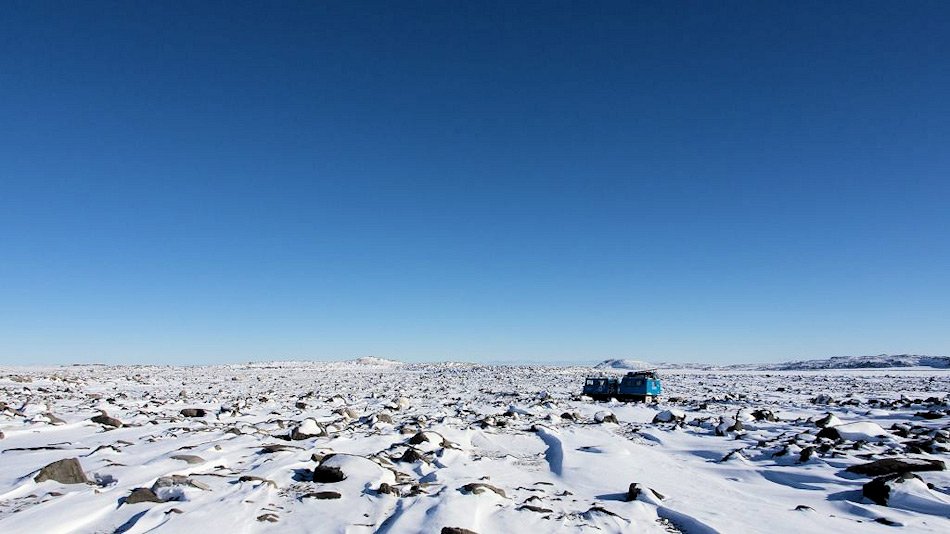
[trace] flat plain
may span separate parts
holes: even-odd
[[[196,367],[79,365],[56,367],[8,367],[0,369],[0,526],[3,533],[277,533],[643,532],[647,533],[950,532],[950,474],[942,468],[950,455],[950,371],[930,369],[779,371],[662,369],[664,396],[656,403],[595,402],[579,395],[584,376],[597,372],[588,367],[443,363],[407,364],[367,358],[346,362],[272,362]]]

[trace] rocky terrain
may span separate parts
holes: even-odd
[[[351,362],[289,362],[197,367],[113,366],[0,368],[0,533],[281,532],[451,533],[556,532],[738,533],[743,532],[950,532],[950,477],[944,466],[950,455],[950,372],[937,370],[785,371],[669,370],[664,373],[664,397],[655,405],[594,402],[578,395],[587,367],[494,366],[451,363],[410,365],[379,359],[363,359]]]

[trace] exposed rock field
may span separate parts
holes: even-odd
[[[546,532],[767,533],[830,532],[950,532],[950,388],[950,372],[941,370],[723,371],[670,370],[663,373],[664,395],[657,404],[597,403],[578,395],[587,367],[402,364],[376,358],[349,362],[291,362],[198,367],[114,366],[0,368],[0,533],[280,532],[453,533]]]

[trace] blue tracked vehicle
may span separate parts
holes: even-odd
[[[601,377],[586,377],[583,389],[583,394],[597,400],[608,400],[612,398],[622,401],[649,402],[655,400],[662,392],[661,382],[655,370],[645,370],[641,371],[631,371],[621,378]]]

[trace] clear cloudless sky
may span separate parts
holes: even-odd
[[[0,364],[91,362],[206,363],[271,359],[331,359],[375,355],[406,360],[532,361],[637,358],[655,361],[749,362],[879,353],[950,354],[950,2],[183,2],[11,1],[0,2]]]

